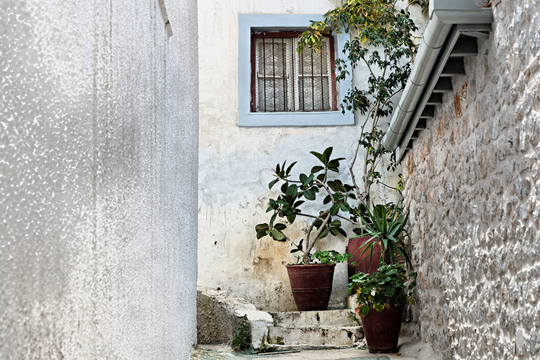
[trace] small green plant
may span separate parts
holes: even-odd
[[[251,346],[252,338],[251,331],[251,327],[246,315],[244,315],[240,321],[234,332],[231,344],[232,349],[237,352],[250,350]]]
[[[380,313],[381,311],[392,306],[404,306],[408,304],[414,305],[414,300],[411,293],[416,285],[416,272],[406,273],[404,266],[397,264],[379,266],[377,273],[376,271],[372,276],[362,273],[358,273],[351,277],[349,287],[349,293],[357,293],[357,311],[360,316],[366,316],[372,308]]]
[[[352,258],[353,256],[352,255],[348,253],[340,254],[339,252],[332,250],[328,251],[318,251],[314,253],[312,257],[313,259],[317,259],[321,264],[334,264],[343,262],[347,261],[348,258]]]

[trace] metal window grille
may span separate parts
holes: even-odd
[[[337,110],[336,102],[335,77],[332,70],[334,62],[333,37],[326,37],[323,41],[321,53],[308,50],[298,53],[296,49],[299,43],[298,32],[275,32],[277,33],[252,34],[252,57],[251,112],[294,112],[327,111]]]

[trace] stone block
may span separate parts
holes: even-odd
[[[455,87],[468,83],[467,100],[459,90],[451,98],[444,96],[432,122],[431,141],[422,153],[412,154],[408,161],[415,165],[414,174],[408,172],[405,192],[406,201],[414,199],[416,212],[414,219],[414,258],[418,263],[420,316],[422,337],[440,347],[448,358],[463,359],[467,358],[506,359],[536,357],[534,329],[540,328],[539,303],[540,265],[536,265],[540,250],[539,226],[537,220],[540,216],[540,113],[538,109],[540,105],[540,58],[534,59],[531,55],[538,52],[540,40],[536,25],[540,20],[540,9],[531,2],[516,4],[494,0],[492,7],[496,18],[491,39],[478,42],[478,57],[465,60],[466,76],[454,80]],[[466,102],[475,97],[471,95],[472,87],[476,93],[475,110]],[[443,312],[440,298],[447,302],[447,311]],[[443,297],[436,293],[445,288]],[[446,161],[442,161],[441,154],[447,154]],[[447,320],[448,333],[443,332]]]
[[[267,340],[269,345],[275,344],[282,345],[309,346],[351,346],[357,341],[364,337],[363,331],[360,326],[352,327],[306,327],[302,328],[286,327],[278,327],[272,326],[268,328],[268,336]]]
[[[352,309],[346,309],[342,310],[311,311],[279,312],[271,312],[275,326],[286,327],[336,327],[343,326],[345,327],[358,326],[360,320]]]
[[[243,316],[247,316],[251,328],[252,342],[253,348],[258,349],[265,344],[268,327],[273,325],[273,321],[272,317],[269,313],[257,310],[254,305],[249,303],[242,299],[229,296],[228,293],[211,289],[199,287],[197,291],[197,340],[199,344],[217,344],[230,343],[235,330]]]

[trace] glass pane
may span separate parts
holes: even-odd
[[[255,39],[256,60],[255,103],[256,111],[264,112],[303,111],[325,111],[332,110],[332,92],[330,67],[330,42],[327,38],[323,40],[322,51],[312,53],[309,49],[301,53],[296,53],[296,48],[299,40],[295,38],[278,38],[267,37]]]
[[[259,100],[257,104],[257,111],[270,112],[278,111],[282,112],[288,110],[287,106],[288,102],[287,95],[287,83],[281,80],[270,78],[271,79],[258,78],[258,92],[257,99]]]
[[[309,50],[303,51],[298,57],[299,64],[298,66],[299,72],[297,81],[299,94],[299,103],[297,107],[297,111],[327,111],[332,110],[332,99],[333,97],[331,83],[331,74],[329,73],[330,65],[330,43],[328,39],[324,39],[320,52],[312,52]]]
[[[327,111],[332,110],[331,103],[331,99],[329,79],[327,76],[305,76],[298,79],[299,97],[299,111]]]
[[[292,91],[289,87],[290,77],[289,73],[292,68],[292,38],[260,38],[256,40],[256,110],[265,112],[284,111],[292,111],[293,107],[290,104],[290,100],[293,95]]]

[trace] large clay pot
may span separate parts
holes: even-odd
[[[376,272],[379,266],[379,260],[381,252],[380,244],[375,244],[374,247],[373,255],[370,260],[370,251],[368,251],[362,255],[363,250],[362,245],[370,239],[370,236],[361,236],[363,237],[350,238],[348,243],[347,252],[354,256],[348,259],[348,274],[349,278],[355,274],[361,272],[371,275]],[[355,261],[356,266],[351,265]]]
[[[362,324],[368,348],[370,353],[393,353],[397,352],[398,342],[402,319],[403,307],[395,306],[391,306],[391,307],[380,312],[370,309],[369,313],[365,317],[361,317]]]
[[[286,265],[293,295],[298,311],[325,310],[327,309],[328,304],[332,290],[333,275],[336,264],[312,264],[308,265]]]

